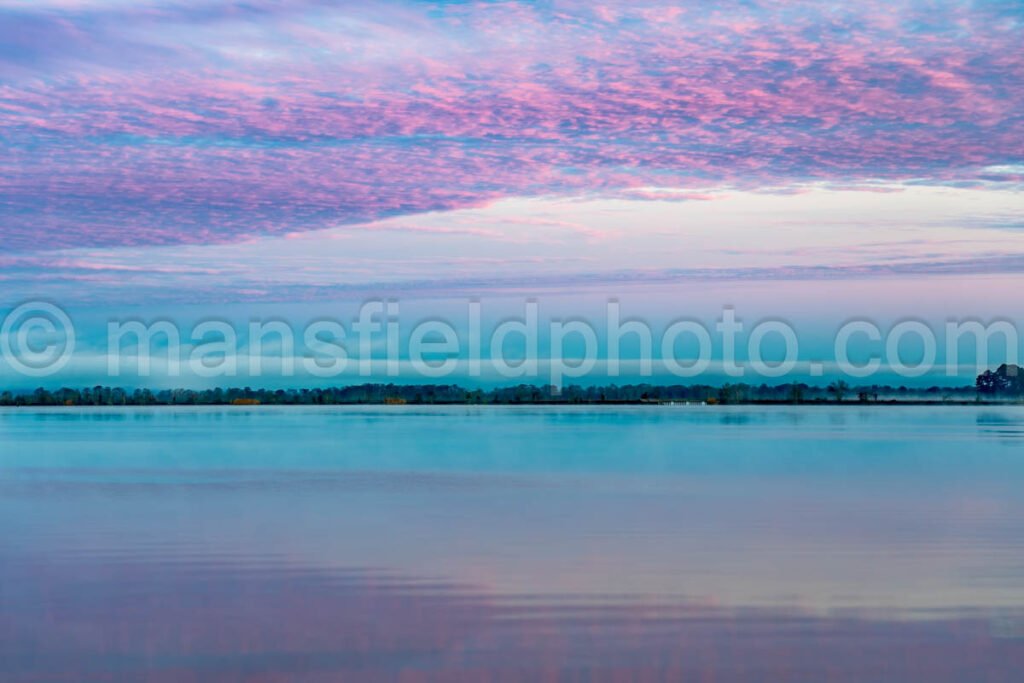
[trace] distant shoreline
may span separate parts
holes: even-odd
[[[159,403],[87,404],[37,404],[33,403],[0,405],[0,411],[11,411],[41,409],[70,410],[85,408],[92,409],[149,408],[165,409],[188,408],[343,408],[366,407],[401,408],[448,407],[482,408],[493,407],[541,407],[545,408],[646,406],[651,407],[705,407],[709,408],[748,407],[838,407],[859,408],[882,407],[965,407],[1024,406],[1024,399],[1008,400],[892,400],[868,401],[849,400],[839,401],[817,400],[797,402],[781,401],[745,401],[728,403],[692,401],[608,401],[576,402],[554,401],[469,403],[465,402],[378,402],[316,403],[270,403],[248,402],[210,403]]]
[[[524,384],[483,389],[470,389],[457,385],[423,385],[367,384],[309,389],[261,389],[229,387],[202,389],[130,389],[100,386],[51,390],[41,388],[31,392],[0,391],[0,408],[63,407],[122,407],[335,405],[340,406],[369,405],[389,406],[408,405],[480,406],[491,405],[563,406],[578,405],[742,405],[746,406],[817,405],[851,406],[1024,405],[1024,395],[1017,392],[992,392],[969,386],[916,389],[878,385],[854,387],[838,380],[827,386],[812,386],[800,383],[769,385],[726,384],[721,386],[703,385],[659,385],[641,384],[593,386],[542,387]]]
[[[483,409],[494,408],[534,408],[547,409],[644,407],[649,408],[706,408],[710,410],[734,408],[831,408],[852,409],[889,408],[893,409],[917,407],[954,408],[983,407],[998,408],[1024,407],[1024,401],[956,401],[952,402],[932,401],[890,401],[863,403],[855,401],[833,402],[822,401],[797,403],[775,402],[753,402],[722,404],[712,404],[689,402],[661,402],[545,403],[500,403],[478,404],[454,403],[415,403],[397,404],[375,403],[319,404],[136,404],[110,405],[20,405],[0,406],[0,414],[9,413],[41,411],[54,412],[72,412],[80,410],[111,412],[128,409],[150,409],[162,411],[187,410],[243,410],[298,409],[302,408],[331,409],[381,408],[399,411],[406,409],[447,408]]]

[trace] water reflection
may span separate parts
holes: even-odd
[[[977,423],[982,433],[996,436],[1007,445],[1020,445],[1017,440],[1024,438],[1024,416],[1003,412],[983,412],[978,415]]]
[[[1006,433],[1024,425],[1024,410],[1010,409],[720,409],[511,409],[130,411],[116,420],[72,413],[0,413],[0,682],[646,680],[927,683],[1018,680],[1024,659],[1024,459],[1005,449]]]
[[[734,609],[688,604],[603,604],[548,596],[541,602],[491,595],[479,589],[372,571],[320,572],[293,567],[256,571],[243,564],[76,563],[17,564],[6,567],[0,624],[0,675],[6,681],[202,681],[581,680],[829,681],[894,681],[911,682],[1016,681],[1024,658],[1021,615],[937,615],[915,619],[892,619],[883,614],[816,615],[781,609]]]

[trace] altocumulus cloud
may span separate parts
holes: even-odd
[[[1018,168],[1024,156],[1024,65],[1019,7],[1016,3],[896,1],[845,4],[789,2],[518,2],[209,2],[0,1],[0,250],[12,253],[55,248],[227,243],[423,212],[479,206],[505,197],[618,192],[632,188],[774,187],[796,182],[877,179],[1003,184],[1020,178],[984,169]]]

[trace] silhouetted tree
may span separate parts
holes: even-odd
[[[842,402],[845,396],[850,389],[849,384],[843,380],[836,380],[829,385],[828,388],[829,393],[832,394],[837,402]]]
[[[1019,366],[1003,364],[994,372],[987,370],[976,378],[976,388],[979,395],[992,396],[1004,395],[1011,396],[1019,396],[1024,394],[1024,374]]]

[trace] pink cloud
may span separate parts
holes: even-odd
[[[980,6],[951,5],[938,13],[922,2],[868,3],[833,11],[802,2],[716,5],[610,2],[596,8],[570,1],[556,12],[530,3],[432,5],[395,2],[358,10],[319,3],[249,3],[222,10],[155,2],[140,9],[62,10],[56,15],[66,42],[30,48],[15,40],[20,30],[48,25],[57,9],[16,15],[0,33],[16,46],[0,54],[0,101],[0,248],[10,251],[79,246],[233,242],[261,235],[282,235],[398,215],[482,205],[502,197],[570,193],[614,193],[651,187],[682,188],[677,198],[701,198],[711,186],[774,187],[812,179],[856,184],[867,178],[957,180],[979,177],[979,168],[1024,159],[1024,61],[1019,50],[1021,27]],[[99,45],[118,47],[118,61]]]

